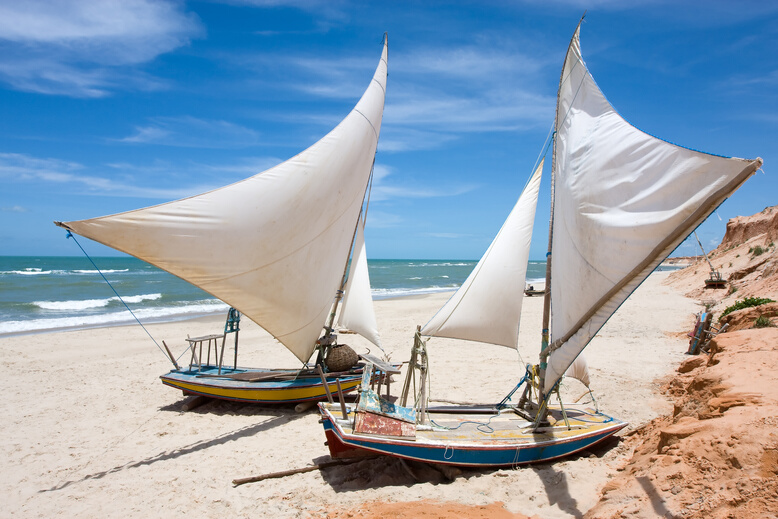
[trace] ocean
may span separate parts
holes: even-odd
[[[134,319],[124,306],[123,299],[142,323],[173,321],[225,312],[228,306],[188,283],[140,260],[130,257],[111,257],[93,258],[99,272],[86,257],[0,257],[0,336],[43,332],[56,330],[101,327],[133,323]],[[373,298],[379,299],[453,290],[460,286],[478,261],[462,260],[368,260]],[[530,261],[528,267],[527,282],[541,283],[545,276],[545,262]],[[100,271],[122,298],[117,297],[100,273]]]

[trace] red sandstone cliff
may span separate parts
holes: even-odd
[[[716,337],[711,343],[710,356],[704,354],[687,358],[665,389],[675,403],[673,415],[659,418],[627,436],[625,444],[635,450],[633,457],[605,487],[600,502],[586,514],[585,518],[662,517],[712,519],[778,517],[778,350],[778,302],[731,312],[726,318],[730,325],[729,331]],[[755,215],[730,219],[722,244],[709,254],[710,260],[728,282],[726,289],[704,289],[704,280],[709,277],[710,268],[704,258],[686,268],[671,274],[666,281],[714,311],[714,324],[724,308],[745,297],[778,299],[778,205]],[[769,319],[772,326],[758,329],[753,326],[759,316]]]
[[[772,206],[752,216],[732,218],[727,224],[726,234],[720,245],[708,254],[710,261],[729,283],[725,289],[706,289],[704,282],[710,273],[710,268],[704,258],[700,258],[697,262],[686,268],[673,273],[668,278],[668,283],[681,290],[688,296],[698,299],[718,314],[738,300],[748,297],[759,297],[768,298],[778,301],[778,206]]]

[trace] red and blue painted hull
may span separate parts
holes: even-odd
[[[510,410],[491,416],[467,413],[438,415],[430,415],[433,424],[438,420],[447,424],[417,429],[413,437],[401,438],[353,432],[353,412],[349,412],[349,419],[343,420],[338,406],[319,404],[330,453],[333,458],[354,457],[371,454],[383,454],[416,461],[470,467],[506,467],[548,461],[569,456],[598,444],[625,427],[627,423],[590,410],[580,411],[568,409],[570,428],[564,424],[561,415],[552,410],[551,419],[553,425],[533,431],[532,424]]]

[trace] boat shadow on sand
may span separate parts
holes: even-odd
[[[550,504],[554,505],[575,517],[583,517],[583,512],[579,510],[577,501],[570,493],[568,482],[570,475],[569,471],[555,468],[555,462],[539,463],[519,466],[514,469],[472,469],[432,464],[388,456],[379,455],[341,466],[329,467],[320,471],[322,478],[337,492],[347,492],[362,491],[366,489],[398,486],[411,487],[419,483],[448,484],[459,478],[469,479],[481,476],[489,476],[508,477],[513,470],[528,470],[534,472],[543,485]],[[571,463],[587,458],[602,458],[620,443],[619,436],[613,436],[589,448],[567,457],[565,461]],[[323,456],[312,460],[314,464],[324,463],[330,460],[329,456]]]
[[[271,410],[250,405],[227,402],[220,403],[234,405],[231,411],[228,405],[224,405],[220,414],[265,415],[267,419],[255,424],[249,425],[227,432],[215,437],[201,440],[169,450],[166,450],[140,460],[132,461],[101,471],[88,474],[82,477],[61,482],[50,488],[39,490],[38,493],[44,493],[61,490],[71,485],[93,480],[98,480],[121,471],[143,467],[197,453],[210,448],[251,437],[277,427],[284,425],[301,418],[305,415],[281,410]],[[180,412],[180,407],[176,410]]]
[[[194,407],[192,397],[187,396],[169,404],[159,407],[159,411],[179,414],[182,413],[198,415],[205,415],[226,416],[230,415],[241,416],[303,416],[309,412],[308,408],[301,412],[296,412],[294,404],[262,404],[206,398],[201,402],[194,402]]]

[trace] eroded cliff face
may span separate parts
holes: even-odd
[[[778,510],[778,326],[778,303],[770,303],[733,312],[724,318],[731,330],[712,339],[709,355],[691,356],[680,365],[677,373],[665,386],[665,391],[674,402],[674,414],[659,418],[628,435],[624,442],[635,454],[605,487],[600,502],[586,514],[587,518],[641,517],[712,518],[752,518],[775,517]],[[726,307],[747,297],[778,299],[778,205],[754,215],[730,220],[723,242],[709,254],[710,261],[728,282],[724,289],[705,289],[705,279],[710,278],[710,267],[704,258],[670,275],[666,282],[714,312],[714,326],[721,325],[718,318]],[[770,320],[770,327],[753,328],[759,317]],[[694,316],[690,316],[688,332],[693,328]]]
[[[726,228],[726,232],[721,244],[716,250],[727,249],[742,244],[756,237],[763,236],[765,242],[774,242],[778,237],[778,206],[766,207],[762,212],[751,216],[734,218],[728,221]]]
[[[728,282],[726,288],[716,289],[705,288],[705,281],[710,275],[710,267],[703,257],[690,266],[671,274],[668,278],[667,283],[682,291],[687,296],[697,299],[718,315],[728,306],[739,300],[749,297],[769,298],[778,301],[778,206],[772,206],[752,216],[733,218],[727,224],[727,231],[721,244],[708,255],[712,264]]]
[[[755,519],[775,516],[778,509],[778,364],[778,328],[753,329],[719,335],[712,343],[711,354],[689,357],[664,389],[675,402],[673,415],[658,418],[629,435],[624,441],[626,447],[633,449],[633,457],[603,489],[601,501],[586,514],[585,518],[662,517],[712,519],[717,518]]]

